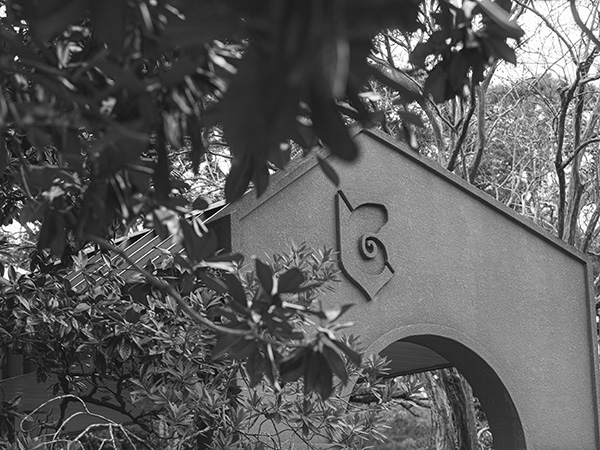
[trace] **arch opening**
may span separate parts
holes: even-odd
[[[506,387],[498,375],[482,357],[468,347],[455,340],[437,335],[427,334],[409,336],[395,341],[379,352],[381,356],[386,356],[391,362],[391,376],[396,376],[448,367],[455,367],[464,377],[470,385],[475,396],[479,399],[482,408],[487,418],[494,441],[494,449],[499,450],[526,450],[526,444],[523,428],[515,405]],[[416,355],[419,362],[414,363]],[[414,362],[406,364],[404,360]]]

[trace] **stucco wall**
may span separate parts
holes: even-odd
[[[418,334],[441,334],[466,346],[483,358],[504,384],[518,412],[528,449],[594,450],[599,449],[596,358],[587,267],[584,259],[541,230],[530,227],[515,215],[452,176],[444,173],[410,151],[393,146],[377,133],[362,131],[355,136],[361,149],[361,160],[351,165],[331,161],[341,177],[340,190],[351,198],[353,194],[387,204],[388,221],[381,231],[394,275],[370,302],[352,282],[341,283],[327,301],[358,304],[344,318],[357,321],[353,330],[372,351],[380,351],[395,340]],[[292,242],[306,242],[314,246],[337,247],[336,211],[335,198],[338,190],[311,161],[307,160],[276,179],[265,195],[257,200],[252,193],[226,212],[231,214],[233,250],[261,256],[263,251],[282,252]],[[358,231],[369,225],[369,214],[356,215],[346,220],[359,220],[358,225],[344,229]],[[487,383],[471,375],[470,382],[480,396]],[[342,236],[342,243],[352,249],[359,240],[358,236]],[[469,372],[468,357],[461,370]]]

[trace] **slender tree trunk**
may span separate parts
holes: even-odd
[[[456,369],[444,369],[426,375],[428,396],[430,397],[432,422],[432,431],[431,448],[437,450],[478,450],[477,432],[472,390],[464,378],[460,375]]]
[[[452,415],[445,392],[435,375],[438,372],[430,372],[425,374],[426,380],[426,387],[431,406],[431,413],[432,431],[430,448],[437,450],[455,450],[454,433],[454,427],[452,421]]]
[[[460,375],[456,369],[445,369],[440,371],[440,381],[445,391],[449,406],[452,414],[456,438],[456,450],[478,450],[477,439],[476,418],[474,408],[472,391],[466,380]]]

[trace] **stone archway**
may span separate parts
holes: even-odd
[[[440,357],[439,361],[446,361],[460,372],[470,384],[475,395],[480,401],[489,422],[490,428],[494,437],[494,449],[499,450],[524,450],[528,448],[525,441],[525,435],[519,414],[510,393],[502,381],[501,377],[480,352],[485,353],[484,349],[473,349],[468,345],[478,345],[456,331],[441,327],[424,325],[422,326],[401,327],[387,334],[370,346],[367,352],[372,353],[377,352],[390,358],[392,374],[402,373],[405,366],[402,361],[394,360],[402,355],[405,343],[415,346],[412,351],[417,351],[417,347],[434,352]]]
[[[259,199],[252,192],[236,204],[222,209],[212,223],[225,229],[230,241],[222,244],[246,255],[283,252],[293,242],[338,250],[343,276],[334,293],[323,298],[324,305],[356,304],[343,318],[356,324],[352,331],[372,353],[399,341],[414,347],[403,354],[412,360],[408,370],[421,371],[453,364],[464,374],[487,406],[498,448],[537,450],[597,450],[600,446],[598,354],[591,270],[586,258],[556,238],[402,144],[374,130],[356,129],[354,138],[361,151],[358,161],[351,165],[328,158],[340,177],[340,186],[333,185],[319,168],[316,159],[303,159],[272,179],[271,185]],[[324,149],[319,156],[329,158]]]

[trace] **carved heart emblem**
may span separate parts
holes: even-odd
[[[344,274],[366,295],[368,300],[372,300],[383,287],[394,275],[394,270],[390,262],[386,244],[388,238],[385,233],[385,226],[388,221],[388,209],[387,202],[382,199],[375,199],[365,193],[339,190],[336,197],[337,238],[341,269]]]

